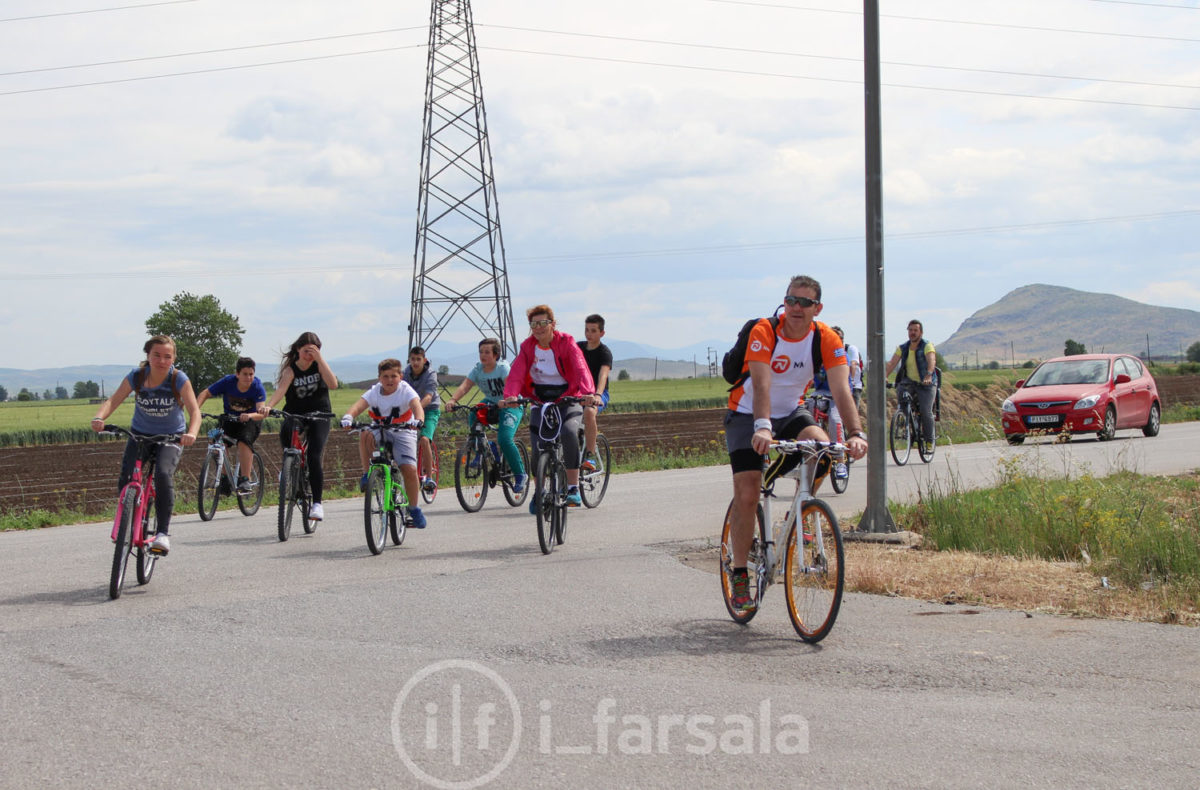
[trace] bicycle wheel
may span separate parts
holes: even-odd
[[[419,480],[423,480],[427,474],[435,482],[435,486],[432,491],[426,491],[422,484],[420,498],[426,503],[432,503],[436,497],[437,493],[437,489],[436,484],[439,483],[440,468],[438,447],[434,440],[430,438],[431,454],[431,467],[428,471],[424,469],[420,459],[420,454],[418,451],[418,476]]]
[[[918,441],[918,449],[920,457],[924,463],[931,463],[935,455],[936,443],[936,435],[931,438],[926,438],[922,429],[922,433]]]
[[[757,528],[754,540],[747,558],[748,588],[751,597],[755,599],[755,606],[747,611],[735,608],[732,601],[734,596],[733,579],[733,547],[730,517],[732,506],[732,501],[725,514],[721,537],[719,574],[723,597],[728,613],[734,621],[740,624],[746,624],[754,617],[761,602],[761,590],[765,585],[759,581],[763,571],[763,536],[765,531],[764,514],[760,503],[756,510]]]
[[[844,565],[843,542],[837,520],[829,506],[822,500],[807,500],[801,508],[801,519],[789,530],[785,555],[784,576],[788,613],[795,630],[804,642],[815,643],[826,637],[833,626],[839,611],[844,586]]]
[[[889,432],[889,443],[892,456],[896,464],[902,466],[906,464],[911,452],[912,432],[907,411],[898,408],[893,415]]]
[[[281,542],[287,541],[290,535],[291,524],[296,504],[296,456],[288,454],[283,457],[279,481],[278,520],[278,537]]]
[[[262,483],[264,478],[263,463],[257,451],[252,451],[251,467],[248,471],[247,478],[251,489],[249,493],[237,493],[238,506],[244,516],[252,516],[259,510],[263,497],[263,488]]]
[[[505,473],[501,477],[503,493],[508,503],[512,506],[519,506],[526,501],[531,487],[529,477],[531,466],[528,450],[525,444],[520,440],[516,440],[515,443],[522,462],[522,467],[526,476],[526,484],[519,493],[512,492],[512,488],[514,472],[505,465]]]
[[[589,508],[594,508],[599,505],[605,494],[609,480],[611,459],[611,453],[608,441],[603,434],[598,434],[595,453],[592,458],[597,465],[596,471],[585,473],[581,469],[579,489],[583,503]]]
[[[295,482],[297,503],[301,517],[301,523],[306,534],[311,534],[316,531],[318,522],[309,518],[312,500],[312,496],[306,471],[297,465],[297,469],[302,471],[302,475],[297,475]]]
[[[556,459],[554,465],[556,472],[555,476],[556,482],[554,498],[556,505],[554,512],[554,532],[557,543],[561,546],[565,541],[565,535],[568,512],[569,508],[566,501],[567,483],[565,467],[560,460]]]
[[[543,554],[552,553],[556,539],[554,522],[557,510],[554,490],[555,484],[552,458],[549,452],[543,452],[538,455],[535,477],[535,489],[534,493],[536,505],[535,511],[539,545]]]
[[[132,488],[127,488],[124,493],[120,505],[120,516],[114,548],[109,588],[110,598],[115,599],[120,597],[124,582],[127,563],[131,549],[131,539],[134,515],[137,505],[137,491]]]
[[[142,585],[149,583],[154,569],[157,557],[149,549],[150,538],[157,533],[158,523],[157,511],[154,505],[154,500],[150,499],[147,505],[146,517],[143,526],[143,545],[136,547],[137,562],[136,569],[138,583]]]
[[[464,510],[468,512],[476,512],[480,510],[486,499],[489,479],[488,454],[478,437],[471,437],[465,441],[455,460],[455,486],[458,499]]]
[[[393,510],[388,513],[388,523],[393,545],[398,546],[402,544],[406,534],[408,524],[407,517],[407,509],[409,504],[403,492],[403,482],[394,480],[393,490],[396,496],[396,501]]]
[[[851,466],[850,460],[841,462],[846,464],[846,476],[840,479],[836,474],[832,473],[829,475],[833,489],[837,493],[843,493],[848,489],[849,474]]]
[[[372,554],[377,555],[381,553],[386,545],[388,526],[386,506],[389,493],[385,473],[385,468],[380,465],[372,465],[369,470],[364,499],[364,522],[367,544]]]
[[[202,521],[210,521],[214,516],[220,494],[221,460],[219,451],[209,449],[200,472],[198,485],[197,502],[199,515]]]

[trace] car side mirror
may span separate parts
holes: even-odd
[[[1015,384],[1015,388],[1019,388],[1023,386],[1026,380],[1024,379],[1020,379],[1022,380],[1018,380]]]
[[[1129,375],[1124,373],[1121,373],[1116,376],[1115,380],[1115,384],[1121,384],[1128,383],[1132,380]]]

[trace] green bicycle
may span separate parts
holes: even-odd
[[[398,465],[393,457],[390,441],[380,441],[370,460],[364,492],[364,523],[368,548],[376,556],[384,550],[388,531],[395,546],[401,545],[405,537],[407,528],[413,524],[409,509],[410,505]],[[381,422],[374,422],[369,424],[360,423],[349,429],[352,435],[375,429],[420,431],[421,422],[402,425],[393,425]]]

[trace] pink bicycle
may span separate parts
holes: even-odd
[[[138,443],[138,454],[130,480],[120,492],[112,534],[114,550],[109,589],[110,596],[113,600],[121,596],[129,556],[136,554],[136,570],[138,583],[143,585],[149,582],[155,566],[156,555],[149,550],[157,531],[157,515],[154,507],[155,491],[153,480],[157,446],[178,443],[180,435],[136,435],[121,427],[106,424],[102,432],[129,437]]]

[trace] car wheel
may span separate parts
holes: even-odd
[[[1158,403],[1152,403],[1148,421],[1142,429],[1145,436],[1150,437],[1158,435],[1160,428],[1160,423],[1161,419],[1160,412],[1160,408]]]
[[[1015,446],[1022,444],[1025,438],[1024,434],[1015,434],[1006,436],[1007,443]]]
[[[1109,441],[1115,437],[1117,421],[1115,408],[1110,404],[1105,411],[1104,427],[1098,433],[1098,437],[1100,441]]]

